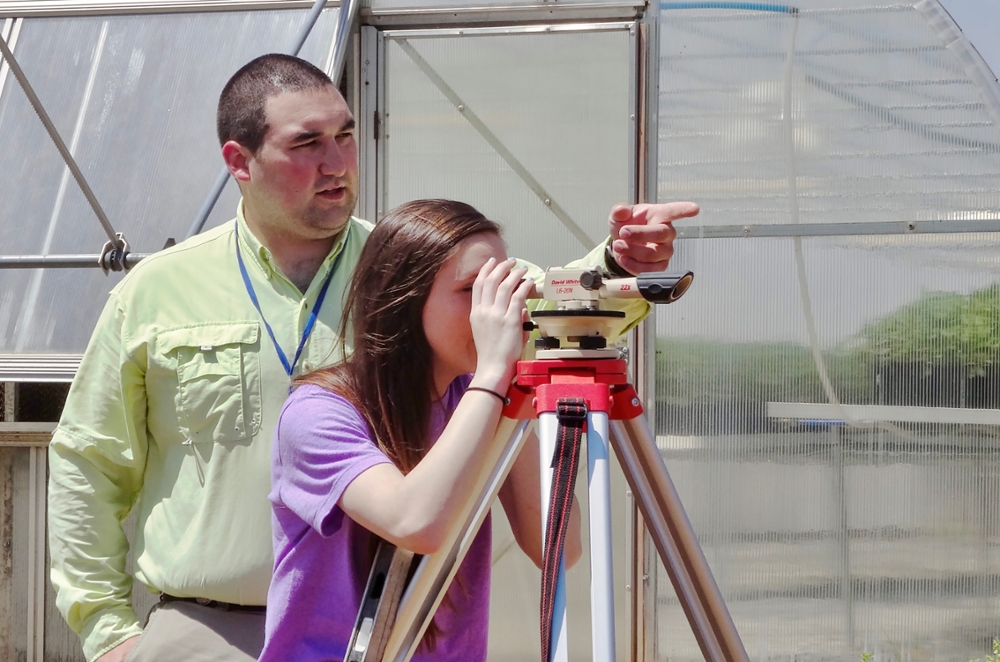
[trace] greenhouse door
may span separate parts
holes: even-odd
[[[544,266],[560,264],[582,255],[605,238],[607,214],[613,204],[635,198],[635,100],[636,24],[630,21],[604,24],[390,31],[363,30],[362,79],[362,181],[378,185],[363,188],[360,215],[373,221],[403,202],[421,198],[450,198],[467,202],[504,225],[510,253]]]
[[[584,255],[606,238],[608,213],[614,204],[636,200],[638,24],[633,22],[384,31],[363,27],[360,90],[362,197],[359,214],[374,221],[402,202],[424,198],[449,198],[467,202],[503,225],[509,253],[543,266],[557,266]],[[514,544],[500,510],[494,509],[494,571],[489,659],[518,660],[538,655],[538,571]],[[589,562],[585,557],[569,574],[571,658],[590,659]],[[629,658],[628,609],[625,575],[628,532],[623,516],[615,522],[616,617],[620,660]],[[614,467],[612,513],[626,513],[626,488],[618,466]]]

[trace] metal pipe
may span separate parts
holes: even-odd
[[[766,3],[744,2],[706,1],[704,2],[661,2],[659,6],[662,10],[705,9],[727,9],[741,11],[755,11],[797,14],[799,10],[794,6]]]
[[[23,22],[20,18],[8,18],[3,21],[3,26],[0,30],[0,38],[7,40],[9,49],[13,50],[16,46],[17,39]],[[9,67],[4,59],[0,58],[0,98],[1,100],[5,89],[6,79],[9,71]]]
[[[197,14],[226,12],[297,9],[308,9],[314,0],[132,0],[109,2],[102,0],[75,0],[71,2],[54,3],[49,0],[0,0],[0,20],[7,18],[31,19],[36,18],[68,17],[121,16],[159,14]]]
[[[332,65],[329,72],[330,77],[336,83],[342,77],[346,60],[348,39],[357,21],[361,0],[342,0],[335,35],[335,48]]]
[[[711,239],[769,237],[827,237],[844,236],[848,237],[885,235],[886,236],[932,234],[991,233],[1000,232],[1000,219],[993,218],[970,220],[892,221],[831,223],[771,224],[739,225],[719,225],[677,226],[677,238],[682,239]]]
[[[334,81],[338,80],[344,65],[349,32],[357,16],[359,0],[344,0],[340,8],[340,15],[334,37],[335,41],[334,65],[331,71],[331,77]],[[217,176],[208,194],[199,209],[185,237],[189,238],[200,233],[231,176],[225,165]],[[291,46],[285,53],[297,56],[326,5],[328,0],[316,0]]]
[[[0,269],[37,268],[86,268],[101,267],[101,255],[70,254],[68,255],[33,255],[11,256],[0,256]],[[148,254],[127,253],[124,259],[124,268],[129,269],[141,260],[149,256]]]
[[[740,638],[658,449],[651,431],[644,417],[639,416],[630,420],[611,422],[611,439],[620,463],[645,521],[647,528],[667,571],[705,659],[711,662],[750,662]]]
[[[115,245],[119,245],[119,239],[108,218],[78,166],[69,150],[16,60],[5,39],[0,36],[0,51],[7,62],[10,71],[18,81],[32,106],[67,165],[108,236]]]
[[[607,412],[593,411],[588,413],[586,438],[588,471],[589,538],[590,545],[591,591],[592,654],[594,662],[614,662],[616,658],[614,592],[611,509],[610,449],[608,439],[609,422]]]

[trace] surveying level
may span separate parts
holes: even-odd
[[[607,337],[625,313],[601,308],[601,299],[642,298],[658,303],[672,303],[685,293],[694,278],[691,272],[678,276],[658,272],[619,280],[598,269],[549,269],[536,291],[544,299],[556,302],[556,309],[534,311],[527,325],[540,331],[535,360],[518,361],[515,380],[508,391],[502,417],[480,474],[475,477],[477,498],[468,504],[439,552],[421,557],[416,568],[397,571],[413,574],[394,610],[395,618],[386,634],[369,629],[359,638],[357,628],[346,659],[355,662],[409,662],[526,439],[529,423],[537,417],[542,495],[542,526],[545,545],[542,578],[542,661],[568,661],[564,567],[560,531],[564,534],[575,480],[579,443],[585,432],[587,447],[593,657],[602,662],[615,661],[614,615],[611,540],[609,439],[705,659],[711,662],[749,662],[748,657],[656,445],[634,387],[628,383],[626,362],[618,349],[607,347]],[[363,650],[358,639],[377,641],[379,650]],[[388,553],[382,553],[383,571],[371,571],[376,578],[389,569]],[[388,593],[370,584],[365,594]]]
[[[680,298],[693,281],[693,273],[688,272],[679,277],[660,272],[651,273],[629,278],[607,279],[606,274],[596,269],[567,269],[553,268],[547,270],[543,283],[535,288],[542,299],[557,302],[556,310],[541,310],[533,312],[529,330],[538,328],[541,337],[536,341],[536,349],[547,350],[560,348],[564,341],[576,342],[581,350],[604,349],[611,330],[619,319],[626,317],[624,312],[600,309],[599,300],[611,298],[641,298],[658,303],[670,303]],[[542,359],[546,355],[539,353],[537,357]]]

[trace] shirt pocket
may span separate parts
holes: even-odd
[[[261,422],[261,392],[259,354],[259,325],[253,322],[209,324],[170,330],[161,333],[157,341],[163,352],[176,360],[177,402],[180,423],[186,425],[185,436],[193,443],[220,443],[238,441],[251,438],[259,431]]]

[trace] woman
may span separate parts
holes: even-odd
[[[420,555],[437,552],[461,505],[473,496],[472,478],[499,422],[503,399],[526,339],[522,326],[530,283],[523,278],[527,270],[507,258],[499,226],[466,204],[440,200],[413,201],[394,210],[379,223],[367,241],[348,294],[342,336],[353,351],[345,363],[301,377],[280,416],[273,453],[272,478],[275,571],[268,597],[266,640],[260,661],[343,659],[372,560],[377,536]],[[492,541],[488,521],[478,534],[417,653],[415,660],[486,660]],[[527,444],[499,495],[519,545],[540,566],[542,553],[537,444]],[[579,522],[575,519],[565,554],[568,565],[580,557]]]

